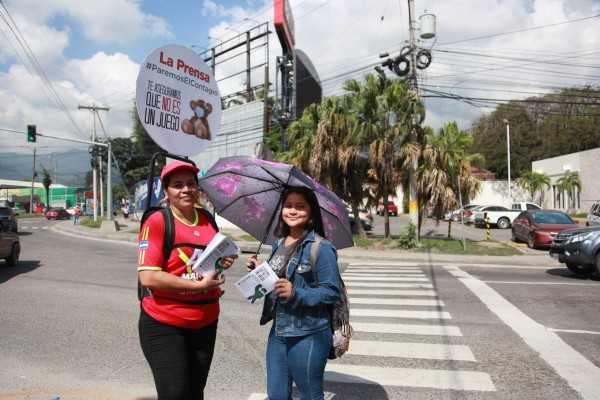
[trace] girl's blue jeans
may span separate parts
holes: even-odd
[[[276,336],[272,327],[268,338],[266,359],[267,363],[267,391],[269,400],[292,400],[292,383],[296,384],[301,400],[324,400],[323,384],[325,367],[332,343],[332,335],[331,330],[327,329],[304,336],[292,337],[286,337]]]

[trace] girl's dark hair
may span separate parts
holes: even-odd
[[[277,237],[284,237],[288,236],[290,232],[290,228],[283,220],[282,215],[283,205],[290,194],[294,193],[302,195],[304,197],[310,208],[310,217],[308,223],[305,228],[304,236],[313,229],[321,237],[325,238],[323,223],[319,204],[315,193],[308,187],[300,186],[302,187],[290,187],[286,189],[282,196],[281,207],[277,224],[274,230],[274,235]]]

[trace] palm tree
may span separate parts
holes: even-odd
[[[364,82],[360,82],[354,79],[347,80],[344,84],[344,89],[348,92],[351,99],[351,109],[356,120],[355,134],[360,142],[369,143],[369,159],[370,163],[369,176],[377,182],[373,191],[373,202],[382,199],[384,204],[384,227],[385,237],[390,237],[389,220],[387,205],[389,195],[394,195],[402,176],[396,167],[399,163],[400,151],[402,140],[407,135],[402,135],[403,122],[406,111],[407,82],[399,80],[391,80],[381,73],[377,75],[367,74],[364,78]],[[413,154],[407,150],[403,154]]]
[[[42,182],[46,192],[46,208],[47,210],[50,206],[49,191],[49,187],[51,186],[52,182],[51,175],[52,177],[52,170],[50,169],[46,169],[43,164],[40,163],[43,175],[43,179]]]
[[[575,211],[576,207],[576,203],[577,195],[582,189],[582,184],[578,172],[566,172],[564,176],[557,180],[557,184],[558,190],[566,192],[569,196],[571,201],[571,205],[570,209]]]
[[[438,220],[445,211],[459,207],[459,201],[460,197],[467,200],[474,197],[481,189],[481,182],[472,176],[470,172],[470,166],[476,166],[481,167],[485,161],[480,153],[472,154],[467,154],[467,150],[471,145],[473,139],[471,135],[459,129],[456,122],[447,123],[439,130],[437,135],[430,129],[427,133],[427,140],[417,172],[418,191],[423,203],[422,210],[431,209]],[[451,222],[449,221],[448,235],[451,235]]]
[[[360,221],[359,214],[359,207],[369,195],[366,188],[368,163],[366,155],[362,151],[360,136],[356,134],[356,124],[350,112],[350,107],[352,100],[348,95],[341,97],[331,97],[324,99],[320,105],[320,120],[314,142],[309,163],[309,172],[314,178],[323,183],[333,191],[351,207],[358,232],[361,237],[365,238],[366,234]]]
[[[529,192],[532,203],[535,197],[535,193],[539,191],[540,193],[540,200],[539,204],[543,207],[544,203],[544,187],[549,190],[551,186],[551,181],[549,176],[545,174],[536,172],[526,172],[522,173],[518,181],[518,185]]]

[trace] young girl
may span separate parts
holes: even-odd
[[[284,193],[281,212],[274,234],[280,238],[273,246],[269,261],[270,266],[278,276],[274,291],[266,297],[260,322],[261,326],[273,320],[268,339],[266,354],[268,398],[272,400],[292,400],[292,382],[297,386],[301,400],[319,400],[324,398],[323,387],[324,372],[332,342],[332,334],[326,305],[334,303],[340,295],[340,285],[336,250],[328,240],[322,240],[319,244],[314,270],[312,272],[310,261],[310,251],[317,235],[324,237],[323,224],[317,199],[313,191],[305,187],[291,187]],[[260,263],[255,255],[248,260],[248,267],[253,263]]]

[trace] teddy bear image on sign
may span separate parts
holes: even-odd
[[[210,115],[212,111],[212,105],[203,100],[199,99],[190,101],[190,108],[193,110],[194,114],[190,119],[183,119],[181,127],[183,132],[187,134],[194,135],[200,139],[211,140],[212,138],[210,127],[208,121],[208,115]]]

